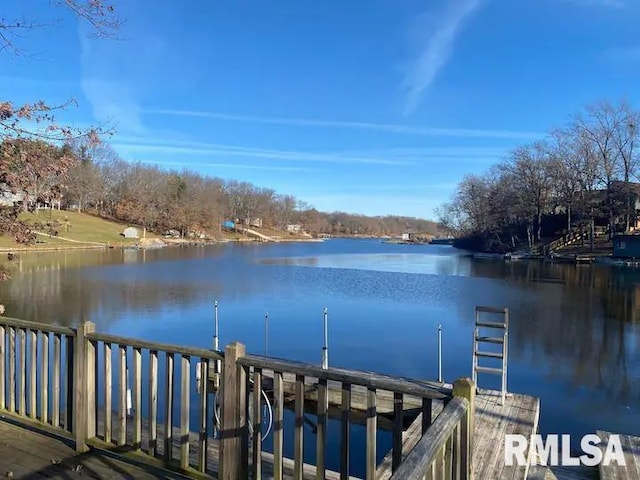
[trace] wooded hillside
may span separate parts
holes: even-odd
[[[604,102],[589,106],[572,116],[565,126],[553,130],[540,141],[514,149],[505,160],[491,167],[484,175],[467,175],[459,184],[451,201],[439,210],[440,221],[449,231],[468,240],[467,246],[480,250],[508,251],[525,246],[531,249],[544,242],[545,238],[576,229],[593,229],[594,224],[599,223],[605,226],[609,235],[634,228],[637,220],[636,200],[640,191],[634,183],[640,176],[639,139],[640,113],[623,101],[615,104]]]
[[[283,229],[296,224],[313,234],[326,233],[336,235],[386,235],[399,234],[407,231],[437,233],[437,226],[434,222],[406,217],[370,217],[339,212],[333,213],[322,213],[290,195],[280,194],[271,189],[259,187],[246,182],[204,176],[192,171],[166,171],[155,166],[124,161],[106,142],[99,143],[82,138],[75,138],[57,147],[41,140],[29,139],[5,139],[0,145],[2,160],[0,181],[13,196],[13,201],[5,201],[1,209],[18,209],[36,211],[38,205],[61,203],[61,207],[93,213],[161,233],[174,229],[184,235],[218,230],[224,221],[237,221],[247,227],[258,221],[263,225]],[[31,236],[16,237],[21,241],[30,241]],[[6,228],[4,232],[12,234],[12,229]]]

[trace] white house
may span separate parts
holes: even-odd
[[[138,230],[134,227],[128,227],[126,228],[125,228],[122,234],[125,238],[139,238]]]
[[[24,192],[18,192],[14,194],[11,190],[6,184],[2,183],[0,186],[0,206],[12,206],[16,203],[24,201],[25,196]]]

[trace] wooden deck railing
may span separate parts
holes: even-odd
[[[202,473],[207,473],[207,445],[212,420],[209,411],[210,393],[207,380],[209,364],[224,358],[220,353],[210,350],[158,343],[99,333],[95,333],[93,324],[87,321],[78,328],[78,336],[83,344],[86,376],[79,383],[86,387],[86,392],[78,392],[79,396],[86,398],[87,406],[86,422],[78,430],[77,442],[81,443],[83,437],[100,446],[126,446],[153,459],[160,457],[167,466],[174,463],[182,470],[187,471],[194,469]],[[113,360],[114,354],[117,362],[118,380],[118,415],[114,426],[112,415]],[[191,452],[190,429],[191,417],[195,414],[199,428],[196,452]],[[129,357],[132,364],[130,379],[132,415],[129,422],[127,416],[127,374]],[[162,402],[164,409],[162,428],[162,446],[159,441],[158,417],[159,393],[162,393]],[[200,381],[197,405],[191,405],[192,380],[199,377]],[[99,404],[96,394],[100,389],[103,395],[104,418],[99,419]],[[145,424],[143,430],[143,396],[147,401]],[[179,408],[179,418],[174,420],[175,408]],[[180,391],[177,403],[175,396],[176,390]],[[158,367],[162,360],[164,365],[162,370]],[[143,361],[147,366],[143,375]],[[174,426],[177,422],[179,426],[177,433]],[[147,386],[143,390],[143,377]],[[104,383],[99,389],[99,380]],[[200,371],[194,373],[193,366]],[[201,360],[194,364],[193,359]],[[102,355],[97,354],[102,348]]]
[[[285,424],[283,420],[285,397],[285,383],[290,382],[293,386],[295,419],[293,423],[294,453],[293,463],[294,479],[301,480],[305,469],[304,456],[304,424],[305,404],[309,399],[309,392],[313,390],[316,403],[317,433],[315,437],[315,466],[317,479],[325,479],[328,408],[331,395],[340,397],[340,479],[348,479],[350,472],[349,460],[352,447],[350,439],[350,418],[354,396],[358,395],[366,407],[366,479],[377,478],[377,459],[378,405],[383,394],[392,399],[392,470],[396,471],[402,464],[403,429],[404,411],[403,402],[406,397],[417,397],[420,401],[423,433],[430,431],[434,400],[448,403],[451,399],[451,390],[438,385],[391,377],[374,373],[333,368],[324,369],[318,366],[252,355],[245,355],[243,345],[235,344],[227,348],[225,356],[224,388],[237,385],[231,395],[224,394],[224,406],[233,405],[237,408],[235,430],[240,432],[239,445],[235,444],[233,448],[238,450],[233,458],[226,459],[227,463],[238,467],[233,471],[223,470],[223,479],[245,478],[250,465],[252,478],[257,480],[262,478],[261,444],[259,440],[262,422],[260,415],[260,395],[248,396],[247,379],[251,378],[254,392],[259,390],[267,379],[272,382],[274,405],[274,443],[273,462],[275,479],[283,479],[283,443]],[[253,403],[253,437],[250,447],[247,438],[246,417],[238,412],[245,412],[249,398]],[[467,436],[470,430],[460,428],[460,432]],[[243,452],[252,451],[251,460]]]
[[[71,434],[74,422],[73,394],[75,386],[74,357],[76,334],[71,328],[37,323],[0,316],[0,411],[7,415],[21,417],[45,428],[51,428],[56,432],[67,436]]]
[[[355,411],[365,414],[357,419],[366,425],[366,479],[379,477],[377,437],[380,425],[391,430],[393,480],[402,478],[469,479],[471,474],[471,441],[475,388],[469,379],[457,382],[452,390],[440,384],[398,378],[367,372],[337,369],[247,354],[241,343],[229,344],[223,352],[157,343],[95,332],[95,324],[86,321],[76,329],[0,317],[0,413],[27,421],[73,439],[79,453],[97,447],[195,475],[215,476],[224,480],[268,477],[301,479],[310,477],[349,479],[353,446],[350,433]],[[273,407],[273,454],[262,452],[262,390],[268,390]],[[411,452],[402,449],[406,407],[421,415],[414,423],[423,436]],[[340,443],[340,462],[327,456],[329,418],[338,418]],[[212,435],[212,394],[221,406],[219,440],[208,445]],[[315,437],[305,437],[305,412],[316,417]],[[284,458],[284,435],[293,437],[293,459]],[[285,423],[284,406],[293,407],[295,420]],[[215,384],[209,368],[222,368]],[[434,423],[435,403],[445,408]],[[310,443],[314,443],[315,456],[304,458]],[[339,465],[339,476],[326,466],[333,461]]]
[[[454,398],[446,406],[391,478],[391,480],[416,480],[431,479],[469,480],[472,476],[472,464],[471,457],[472,447],[470,434],[473,430],[473,406],[475,394],[475,387],[473,383],[462,380],[454,388]]]

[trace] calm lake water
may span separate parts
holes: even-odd
[[[508,390],[540,396],[542,409],[540,423],[541,432],[580,435],[601,429],[640,436],[640,270],[594,266],[550,265],[537,262],[500,263],[475,260],[448,246],[387,245],[375,240],[332,240],[320,243],[237,245],[173,248],[149,251],[121,250],[28,254],[6,264],[13,278],[0,284],[0,300],[11,317],[76,326],[82,319],[93,320],[100,331],[166,342],[211,348],[213,331],[213,301],[219,300],[221,344],[242,340],[250,352],[263,354],[265,350],[264,314],[269,312],[268,355],[316,363],[321,359],[323,308],[329,309],[330,364],[426,379],[437,378],[436,335],[439,322],[443,328],[443,373],[446,381],[471,374],[474,309],[476,305],[506,306],[511,310]],[[480,386],[499,388],[497,376],[480,377]]]

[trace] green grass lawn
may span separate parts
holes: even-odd
[[[61,225],[57,227],[59,238],[50,238],[46,236],[38,235],[36,244],[31,244],[30,248],[51,247],[70,246],[68,247],[87,245],[93,243],[110,244],[114,246],[134,244],[136,239],[126,239],[119,234],[129,225],[115,222],[91,215],[74,211],[40,210],[38,214],[32,213],[21,214],[20,219],[29,222],[39,222],[44,223],[57,220]],[[25,246],[17,244],[13,239],[6,236],[0,236],[0,248],[20,248]],[[76,241],[74,242],[61,239],[63,238]],[[141,229],[139,229],[140,235],[142,235]],[[42,233],[48,233],[45,229]],[[147,237],[155,236],[147,234]],[[68,229],[64,226],[68,224]]]

